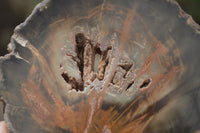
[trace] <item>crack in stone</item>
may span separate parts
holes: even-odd
[[[71,85],[71,88],[76,90],[77,91],[84,91],[84,89],[92,84],[101,83],[102,85],[102,86],[98,85],[100,89],[101,88],[102,88],[104,81],[106,76],[110,70],[111,63],[114,57],[110,54],[114,51],[115,51],[111,44],[102,50],[101,48],[101,44],[97,43],[95,45],[94,41],[87,38],[85,36],[83,33],[77,33],[75,36],[76,45],[75,46],[75,51],[70,50],[66,50],[66,56],[72,57],[70,58],[74,61],[75,61],[80,72],[81,78],[81,80],[78,80],[68,74],[69,73],[63,72],[61,74],[62,76],[67,83]],[[112,88],[125,91],[129,89],[134,83],[134,66],[133,62],[130,58],[126,56],[122,56],[119,61],[113,77],[109,86],[111,90],[113,90]],[[98,60],[94,57],[97,55],[101,57]],[[95,63],[97,63],[98,67],[94,68],[95,67]],[[95,69],[99,69],[96,72]],[[59,66],[62,67],[62,65]]]
[[[142,88],[146,87],[150,84],[151,80],[150,79],[146,79],[141,85],[140,88]]]

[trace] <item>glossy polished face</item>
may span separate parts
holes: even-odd
[[[0,88],[0,93],[7,103],[5,116],[10,132],[30,133],[41,132],[63,133],[70,132],[78,133],[82,132],[87,133],[102,132],[115,133],[166,132],[170,131],[175,132],[191,132],[197,130],[197,120],[192,122],[185,122],[185,126],[180,128],[180,120],[187,120],[189,115],[193,121],[196,115],[193,111],[198,107],[198,101],[194,106],[188,103],[190,99],[199,85],[199,56],[194,58],[194,54],[197,54],[200,49],[200,36],[193,21],[185,15],[179,7],[174,1],[158,0],[153,1],[147,0],[129,0],[125,1],[119,0],[106,0],[102,1],[98,0],[80,0],[76,1],[70,0],[48,0],[37,6],[33,13],[24,23],[17,27],[11,41],[9,46],[12,52],[8,55],[0,59],[0,66],[2,74]],[[187,116],[185,112],[190,112]],[[172,126],[168,126],[171,122]]]

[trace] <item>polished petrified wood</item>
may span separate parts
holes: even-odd
[[[10,133],[128,133],[164,133],[168,132],[179,133],[192,133],[198,131],[200,119],[199,102],[200,98],[199,94],[200,80],[200,27],[194,22],[190,16],[185,14],[180,8],[177,3],[172,0],[45,0],[35,8],[33,12],[27,20],[16,28],[14,33],[8,46],[10,53],[5,56],[0,58],[0,94],[2,99],[5,103],[5,112],[4,116]]]

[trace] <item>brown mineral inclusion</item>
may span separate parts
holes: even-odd
[[[4,118],[6,122],[10,133],[169,133],[194,133],[200,131],[200,93],[199,89],[200,85],[200,28],[178,5],[175,1],[171,0],[45,0],[37,6],[25,22],[16,27],[10,43],[8,46],[10,53],[4,57],[0,57],[0,94],[1,98],[5,103],[5,109]]]

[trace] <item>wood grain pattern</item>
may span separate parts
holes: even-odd
[[[2,98],[6,103],[6,107],[4,116],[10,133],[104,133],[150,133],[173,132],[192,133],[196,131],[200,128],[198,124],[200,122],[199,111],[199,104],[200,68],[199,70],[200,58],[199,54],[200,48],[200,38],[199,25],[195,24],[190,16],[185,14],[180,8],[177,3],[171,0],[60,0],[45,0],[35,8],[33,12],[27,20],[16,28],[9,45],[10,54],[0,58],[0,94]]]

